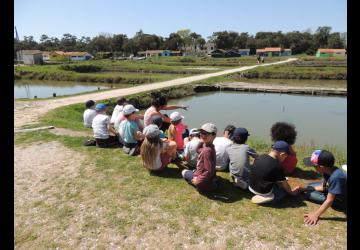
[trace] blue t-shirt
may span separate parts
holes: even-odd
[[[130,121],[128,120],[124,122],[122,126],[123,132],[123,138],[126,143],[137,143],[137,141],[134,136],[139,129],[138,124],[134,121]]]
[[[346,201],[347,195],[347,176],[342,170],[338,169],[336,169],[330,176],[326,175],[324,175],[324,181],[325,187],[329,193],[331,193],[335,195],[337,199],[341,199],[342,201]]]

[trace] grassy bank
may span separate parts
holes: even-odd
[[[38,198],[29,198],[23,203],[15,202],[15,247],[27,249],[57,248],[70,249],[79,247],[105,249],[111,245],[123,248],[132,248],[141,247],[167,249],[200,248],[235,249],[259,246],[263,249],[287,248],[346,249],[347,234],[345,215],[330,208],[322,217],[318,226],[312,227],[303,225],[303,214],[318,209],[318,205],[303,200],[299,197],[293,198],[289,197],[275,207],[261,207],[250,203],[251,194],[232,187],[228,173],[218,172],[220,183],[219,190],[209,197],[202,196],[181,178],[180,171],[176,165],[170,164],[168,169],[160,175],[150,175],[142,166],[139,157],[129,157],[119,149],[102,149],[94,147],[85,147],[81,144],[87,137],[59,136],[46,131],[15,134],[15,145],[23,148],[33,145],[41,145],[45,147],[55,140],[72,151],[72,156],[76,158],[80,154],[86,157],[72,175],[46,176],[41,182]],[[305,168],[300,160],[297,173],[305,179],[311,179],[319,177],[311,168]],[[258,141],[250,140],[249,144],[260,153],[266,153],[271,145]],[[299,160],[310,154],[314,148],[295,146]],[[346,156],[343,152],[334,151],[337,164],[343,164]],[[21,197],[21,191],[17,191],[14,197]],[[16,182],[21,187],[26,188],[25,184]],[[162,240],[158,241],[159,233]]]

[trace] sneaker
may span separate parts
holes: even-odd
[[[129,154],[130,150],[131,149],[125,146],[123,146],[123,149],[124,153]]]

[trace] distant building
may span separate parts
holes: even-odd
[[[43,57],[43,61],[49,61],[50,60],[50,56],[51,52],[47,51],[43,51],[42,53]]]
[[[68,52],[58,51],[54,51],[49,54],[49,60],[56,59],[60,59],[74,61],[81,61],[88,60],[93,58],[93,56],[87,52]]]
[[[239,49],[238,52],[241,56],[249,56],[250,52],[250,49]]]
[[[16,53],[17,55],[17,60],[18,62],[22,62],[25,64],[29,65],[38,64],[42,64],[43,62],[43,56],[41,51],[39,50],[21,50]]]
[[[207,55],[210,55],[215,49],[215,43],[211,42],[206,42],[205,45]]]
[[[290,49],[284,49],[280,47],[267,47],[263,49],[257,49],[256,52],[257,55],[264,56],[272,57],[275,56],[290,56],[292,52],[292,50]]]
[[[147,57],[158,56],[180,56],[182,55],[181,51],[163,50],[147,50],[145,51],[139,51],[137,54]]]
[[[238,51],[234,50],[230,50],[226,52],[225,55],[227,57],[241,57],[241,55]]]
[[[216,58],[226,57],[226,51],[222,49],[218,49],[214,50],[210,53],[211,57]]]
[[[241,55],[238,51],[234,50],[228,50],[228,51],[221,49],[217,49],[215,50],[210,53],[211,57],[216,58],[233,57],[241,57]]]
[[[344,49],[328,49],[320,48],[317,50],[316,57],[322,57],[339,56],[345,56],[346,54],[346,50]]]

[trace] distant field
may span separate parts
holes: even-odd
[[[82,62],[66,63],[62,65],[47,65],[25,66],[15,67],[14,74],[16,80],[27,79],[68,81],[87,82],[126,83],[137,84],[148,83],[158,81],[168,80],[181,77],[185,75],[191,75],[219,71],[227,68],[251,65],[256,64],[256,59],[253,57],[231,58],[205,58],[199,57],[168,57],[150,58],[145,60],[133,61],[124,61],[98,60]],[[277,61],[282,60],[285,58],[273,58],[268,61]],[[86,70],[80,73],[79,69]]]

